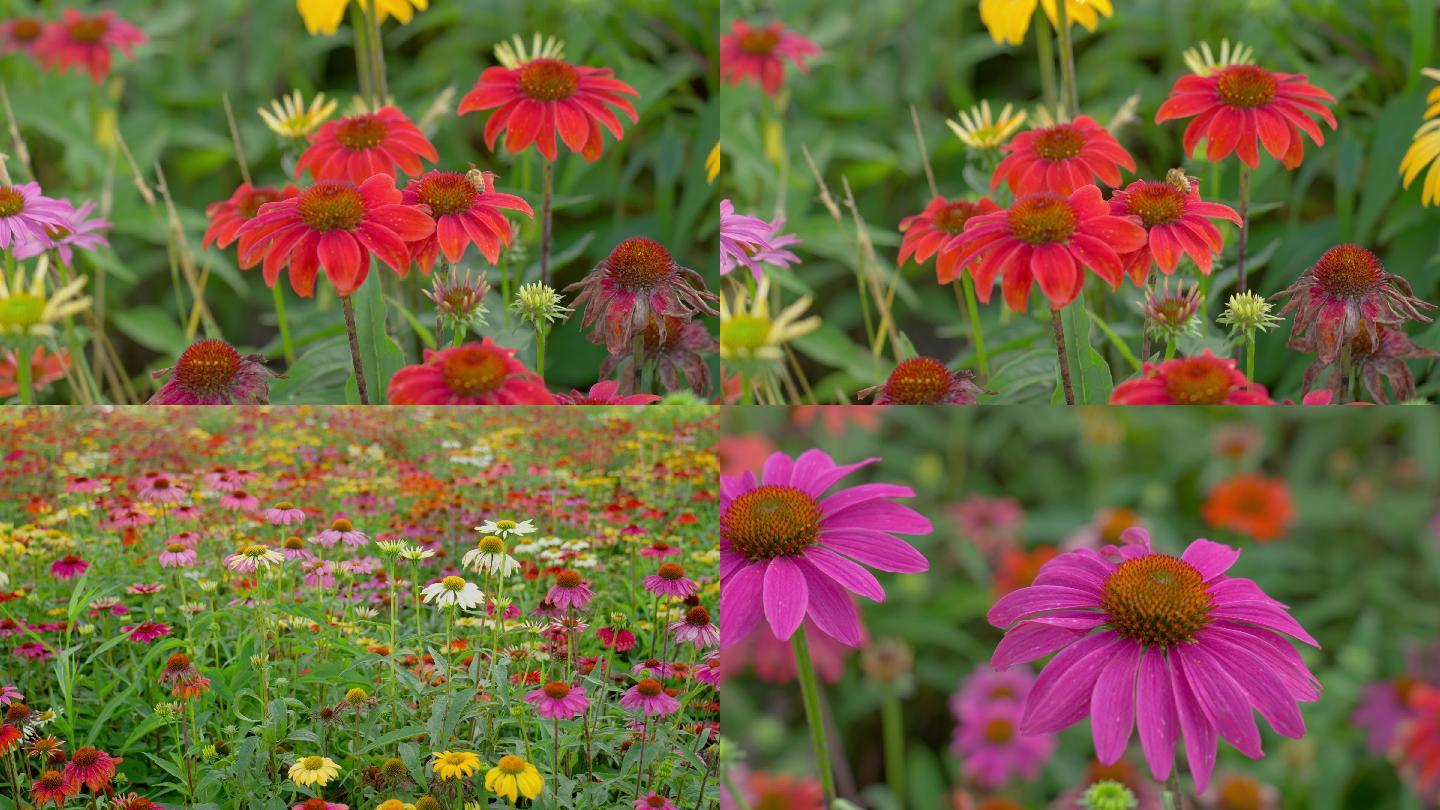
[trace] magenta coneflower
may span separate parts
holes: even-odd
[[[770,224],[757,217],[736,214],[732,203],[728,198],[720,202],[720,224],[719,228],[721,276],[727,275],[739,266],[746,267],[758,283],[764,274],[761,265],[753,258],[756,254],[772,248],[769,242]]]
[[[148,42],[148,38],[141,29],[119,18],[111,11],[107,10],[93,16],[86,16],[74,9],[65,9],[60,20],[47,26],[35,48],[34,52],[41,63],[62,73],[74,68],[87,70],[96,83],[100,83],[110,70],[113,56],[110,48],[117,48],[128,57],[132,56],[134,47]]]
[[[1205,791],[1215,762],[1217,734],[1252,759],[1264,755],[1253,711],[1258,711],[1278,734],[1299,739],[1305,724],[1296,703],[1318,700],[1318,683],[1285,636],[1319,646],[1281,603],[1266,596],[1253,581],[1224,575],[1239,557],[1240,551],[1205,539],[1194,540],[1180,557],[1152,552],[1147,531],[1132,528],[1122,534],[1125,546],[1070,550],[1043,565],[1033,584],[1002,597],[987,614],[991,624],[1006,631],[991,661],[998,670],[1058,652],[1042,671],[1025,702],[1022,734],[1056,733],[1090,714],[1097,758],[1107,765],[1120,759],[1137,724],[1143,752],[1155,779],[1164,782],[1170,776],[1177,739],[1182,736],[1197,791]]]
[[[1013,777],[1033,779],[1053,753],[1056,743],[1052,734],[1025,734],[1020,731],[1022,704],[1012,700],[998,700],[974,706],[960,718],[951,745],[963,763],[963,772],[983,788],[993,790],[1004,786]]]
[[[22,657],[38,663],[43,662],[54,656],[54,652],[42,642],[36,641],[29,641],[19,645],[13,650],[12,654],[17,657]]]
[[[529,692],[524,697],[525,701],[535,706],[536,713],[543,719],[567,719],[579,716],[585,713],[590,704],[584,687],[573,687],[561,681],[552,681],[540,689]]]
[[[639,555],[643,557],[657,559],[664,559],[668,557],[680,555],[683,552],[678,548],[664,541],[657,540],[639,550]]]
[[[694,670],[694,675],[697,680],[713,687],[718,687],[722,678],[721,661],[718,654],[713,654],[697,665]]]
[[[66,481],[65,490],[67,493],[78,494],[90,494],[98,491],[104,486],[104,482],[100,479],[80,475],[71,477]]]
[[[157,474],[144,477],[139,481],[137,494],[140,500],[152,503],[171,504],[184,500],[187,494],[185,486],[167,475]]]
[[[275,526],[288,526],[302,523],[305,519],[305,514],[303,510],[296,507],[292,503],[282,501],[266,509],[264,514],[266,521]]]
[[[48,231],[68,226],[71,209],[68,203],[43,196],[38,183],[31,182],[23,184],[6,186],[0,184],[0,250],[48,238]]]
[[[366,544],[369,540],[368,534],[355,529],[350,519],[342,517],[336,517],[330,527],[318,533],[313,540],[317,543],[327,548],[332,547],[338,542],[342,542],[348,546],[357,548]]]
[[[885,571],[911,573],[928,570],[928,562],[919,552],[893,534],[929,534],[930,520],[893,500],[915,495],[909,487],[878,483],[845,488],[822,498],[823,494],[850,473],[880,461],[875,457],[850,465],[839,465],[825,452],[813,448],[796,458],[777,452],[768,457],[759,480],[753,473],[721,477],[721,613],[729,619],[723,629],[726,647],[747,636],[763,616],[779,640],[788,640],[808,614],[823,632],[853,647],[860,642],[861,632],[858,614],[849,591],[883,602],[885,592],[863,564]]]
[[[584,610],[595,595],[578,572],[566,569],[555,575],[555,582],[544,599],[558,609],[572,608],[578,610]]]
[[[253,512],[260,508],[259,498],[243,490],[235,490],[222,495],[219,502],[222,506],[236,511]]]
[[[633,803],[634,810],[678,810],[677,806],[669,799],[654,792],[651,792],[646,795],[638,798]]]
[[[130,626],[122,626],[121,630],[130,636],[131,641],[135,643],[147,644],[170,634],[171,628],[167,625],[150,622],[145,622],[138,625]]]
[[[974,710],[998,701],[1007,700],[1022,704],[1034,683],[1035,675],[1026,668],[1013,668],[997,672],[993,667],[983,664],[975,669],[962,683],[958,691],[951,696],[950,705],[952,712],[957,718],[966,716]]]
[[[690,643],[699,648],[718,646],[720,642],[720,630],[711,620],[711,615],[708,609],[700,605],[689,608],[683,620],[672,623],[669,628],[676,638],[678,643]]]
[[[647,715],[669,715],[679,710],[680,704],[678,700],[667,693],[661,683],[651,678],[641,680],[624,693],[619,703],[626,708]]]
[[[89,566],[88,562],[75,555],[71,554],[63,557],[53,563],[50,569],[51,575],[60,580],[70,580],[78,577],[84,573]]]
[[[1344,344],[1363,333],[1374,343],[1379,325],[1394,325],[1410,320],[1429,322],[1432,318],[1422,313],[1421,309],[1435,309],[1434,305],[1416,298],[1408,281],[1388,271],[1372,252],[1356,244],[1341,244],[1329,250],[1313,265],[1305,270],[1293,285],[1277,293],[1275,297],[1290,297],[1278,314],[1295,314],[1289,343],[1291,347],[1315,351],[1324,363],[1334,362]]]
[[[4,685],[0,687],[0,705],[9,706],[12,702],[23,701],[24,695],[18,691],[14,685]]]
[[[686,577],[683,567],[674,563],[666,563],[661,565],[656,574],[645,577],[643,581],[643,586],[647,591],[659,595],[682,599],[690,596],[696,592],[698,585],[692,580]]]
[[[620,653],[633,648],[636,642],[636,636],[630,631],[622,628],[602,627],[597,630],[597,635],[600,639],[603,646],[610,647]]]
[[[604,344],[612,354],[630,350],[636,336],[641,335],[653,323],[662,342],[672,327],[663,316],[668,315],[686,319],[698,313],[715,315],[714,303],[718,298],[706,289],[703,277],[693,270],[678,265],[667,249],[652,239],[636,237],[623,241],[582,280],[567,287],[565,291],[580,290],[572,305],[583,310],[581,328],[596,326],[592,341]]]
[[[168,379],[145,404],[154,405],[251,405],[268,403],[270,379],[281,376],[267,368],[261,355],[242,355],[224,340],[202,339],[189,346],[180,356],[174,366],[153,373],[156,379],[170,375]]]
[[[109,243],[101,231],[109,229],[112,225],[104,218],[89,218],[96,205],[88,201],[77,208],[62,200],[69,209],[65,224],[46,228],[44,239],[21,240],[13,247],[16,259],[28,259],[50,250],[58,251],[63,262],[68,265],[73,262],[75,248],[91,250]]]
[[[165,549],[159,556],[160,567],[171,568],[187,568],[195,565],[197,558],[196,550],[183,544],[171,542],[167,544]]]

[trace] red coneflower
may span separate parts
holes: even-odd
[[[210,204],[205,212],[210,221],[202,240],[202,249],[214,244],[221,249],[227,248],[236,240],[239,229],[247,222],[255,217],[263,205],[296,196],[298,189],[292,184],[288,184],[282,189],[271,187],[255,187],[248,183],[243,183],[228,199]],[[248,264],[241,262],[242,269],[254,265],[253,261]]]
[[[116,764],[124,760],[117,758],[113,758],[105,752],[91,747],[81,747],[74,751],[69,762],[65,765],[64,774],[65,778],[76,783],[82,783],[96,794],[106,787],[116,773]]]
[[[1116,385],[1109,400],[1111,405],[1195,405],[1199,404],[1274,405],[1263,386],[1250,382],[1238,368],[1235,360],[1216,357],[1207,349],[1201,356],[1175,359],[1156,364],[1146,364],[1142,376]]]
[[[1136,251],[1146,243],[1146,234],[1137,217],[1114,216],[1095,185],[1084,185],[1067,196],[1046,192],[1021,196],[1007,209],[974,217],[967,223],[965,232],[942,248],[942,263],[949,252],[956,267],[964,267],[979,258],[978,266],[970,267],[981,302],[988,302],[995,278],[1001,275],[1004,298],[1011,310],[1025,311],[1032,282],[1037,282],[1053,310],[1065,307],[1079,295],[1083,280],[1083,270],[1087,267],[1117,288],[1123,275],[1122,255]]]
[[[899,224],[899,231],[904,235],[896,264],[903,265],[907,259],[913,257],[916,263],[923,264],[946,244],[963,233],[966,223],[974,216],[999,211],[998,206],[987,197],[975,202],[961,199],[950,200],[936,195],[921,213],[903,218]],[[936,267],[940,283],[949,283],[959,276],[959,268],[947,263],[943,254]]]
[[[884,384],[863,389],[856,394],[859,399],[873,398],[874,405],[901,404],[932,405],[976,405],[978,395],[995,393],[983,389],[974,382],[974,373],[967,370],[952,371],[937,359],[921,356],[899,362]]]
[[[34,56],[36,47],[44,32],[44,23],[36,17],[18,16],[0,23],[0,54],[22,52]]]
[[[313,296],[315,278],[321,266],[341,297],[352,295],[368,277],[371,252],[403,277],[409,272],[410,258],[406,243],[420,241],[434,232],[435,222],[422,208],[403,204],[403,195],[396,189],[393,178],[380,173],[357,185],[345,180],[321,181],[291,198],[262,205],[259,214],[239,229],[240,257],[243,263],[264,256],[263,275],[267,286],[274,287],[282,267],[289,267],[291,287],[302,297]]]
[[[1263,143],[1266,150],[1289,169],[1297,167],[1304,158],[1303,131],[1320,147],[1324,144],[1323,132],[1309,116],[1318,116],[1334,129],[1337,121],[1324,102],[1335,103],[1334,96],[1308,83],[1305,75],[1276,73],[1254,65],[1228,66],[1207,76],[1187,75],[1177,80],[1168,99],[1160,106],[1155,119],[1157,124],[1173,119],[1194,117],[1184,133],[1184,153],[1191,154],[1201,137],[1208,137],[1206,159],[1216,162],[1237,151],[1243,163],[1255,169],[1259,164],[1258,141]]]
[[[773,96],[779,92],[784,79],[786,61],[790,62],[802,73],[808,73],[807,59],[820,54],[820,48],[811,40],[774,22],[764,26],[753,27],[741,19],[732,23],[730,34],[720,38],[720,73],[722,81],[726,81],[732,86],[738,86],[744,81],[761,86],[768,95]]]
[[[1278,314],[1295,313],[1289,344],[1292,348],[1314,350],[1325,363],[1334,362],[1343,346],[1361,333],[1374,342],[1380,325],[1396,325],[1408,320],[1431,321],[1420,309],[1435,309],[1434,305],[1416,298],[1408,281],[1387,271],[1377,256],[1359,245],[1343,244],[1330,249],[1313,265],[1305,270],[1293,285],[1277,293],[1276,297],[1290,297]]]
[[[105,11],[93,16],[84,15],[74,9],[65,9],[59,21],[48,24],[32,51],[43,65],[63,73],[73,68],[87,70],[94,81],[98,84],[110,70],[112,62],[111,48],[117,48],[128,57],[133,56],[134,47],[145,43],[149,40],[141,29],[117,17],[113,11]]]
[[[626,95],[639,97],[639,92],[629,85],[614,78],[611,69],[572,65],[560,59],[536,58],[514,68],[492,67],[482,72],[474,87],[461,101],[456,114],[495,109],[486,123],[484,134],[487,147],[492,150],[501,131],[507,131],[504,148],[513,154],[522,151],[533,142],[541,154],[551,162],[557,159],[556,133],[568,149],[582,155],[588,163],[601,157],[603,146],[602,124],[618,140],[623,139],[623,125],[614,110],[622,111],[635,124],[639,117]]]
[[[365,113],[328,122],[312,138],[312,143],[295,163],[296,177],[308,170],[316,181],[347,180],[358,185],[378,174],[394,178],[398,168],[413,177],[423,173],[422,158],[434,163],[439,158],[435,148],[402,111],[387,105],[374,113]]]
[[[20,729],[15,726],[8,723],[0,723],[0,756],[6,755],[17,747],[24,736]]]
[[[997,189],[1003,180],[1017,196],[1046,191],[1066,196],[1079,188],[1093,183],[1097,177],[1109,187],[1118,187],[1122,181],[1120,167],[1135,172],[1134,158],[1108,132],[1091,118],[1083,115],[1072,121],[1048,127],[1039,127],[1018,135],[1002,148],[1007,154],[992,174],[991,189]]]
[[[388,396],[391,405],[532,405],[555,404],[553,397],[545,387],[542,380],[515,358],[515,350],[499,347],[487,336],[483,341],[437,351],[425,350],[423,364],[403,367],[389,381]]]
[[[213,339],[202,339],[188,347],[180,356],[173,367],[162,369],[154,373],[155,379],[170,377],[145,404],[153,405],[244,405],[267,404],[269,380],[281,376],[267,368],[262,355],[242,355],[225,341]]]
[[[66,775],[54,770],[47,770],[32,784],[31,801],[38,808],[42,808],[51,803],[58,807],[62,807],[71,796],[78,794],[81,785]]]
[[[1285,480],[1254,474],[1240,474],[1221,482],[1211,489],[1201,511],[1211,528],[1229,529],[1249,536],[1262,543],[1283,537],[1296,511]]]
[[[1208,219],[1223,219],[1242,225],[1241,217],[1229,206],[1200,200],[1198,180],[1173,172],[1173,181],[1135,181],[1124,189],[1112,192],[1110,206],[1112,215],[1138,217],[1147,234],[1147,242],[1138,250],[1122,257],[1131,279],[1137,286],[1143,284],[1153,262],[1168,276],[1175,272],[1182,254],[1189,255],[1204,275],[1209,275],[1213,266],[1213,258],[1223,251],[1223,235]]]
[[[495,175],[489,172],[468,173],[431,171],[410,181],[402,193],[402,199],[407,205],[428,207],[436,224],[434,232],[422,240],[409,245],[413,259],[426,274],[430,272],[438,253],[443,252],[450,264],[458,264],[472,242],[492,265],[498,263],[501,245],[510,245],[514,234],[510,223],[498,209],[516,210],[533,217],[533,210],[525,200],[515,195],[495,192],[493,182]]]

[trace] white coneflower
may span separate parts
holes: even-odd
[[[398,556],[403,552],[407,545],[405,541],[401,540],[388,539],[386,540],[375,540],[378,551],[385,556]]]
[[[412,545],[406,544],[404,549],[400,553],[400,558],[410,561],[418,561],[430,558],[436,554],[434,550]]]
[[[463,566],[479,573],[495,574],[504,579],[520,569],[520,564],[516,559],[507,554],[504,540],[496,535],[486,535],[479,540],[476,548],[466,553],[462,559]]]
[[[484,600],[484,595],[477,586],[457,576],[448,576],[443,579],[425,587],[422,591],[425,603],[433,602],[442,607],[456,605],[467,610],[477,607]]]
[[[499,535],[503,538],[508,538],[515,535],[525,535],[533,533],[537,530],[530,519],[518,522],[511,520],[487,520],[480,526],[473,528],[477,531],[488,535],[492,534]]]

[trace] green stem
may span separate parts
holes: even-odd
[[[1076,404],[1069,361],[1065,344],[1065,336],[1059,309],[1051,309],[1052,331],[1055,343],[1059,367],[1066,404],[1072,406]]]
[[[342,308],[348,335],[354,373],[356,378],[358,392],[360,403],[366,405],[370,403],[359,343],[353,304],[350,296],[341,296]]]
[[[368,100],[373,99],[371,72],[372,64],[369,55],[369,46],[368,25],[364,12],[357,3],[352,9],[352,28],[355,41],[356,66],[361,98]]]
[[[1178,774],[1173,768],[1162,788],[1162,799],[1165,810],[1184,810],[1183,795],[1180,788]]]
[[[1087,310],[1087,314],[1091,320],[1107,337],[1133,369],[1138,372],[1142,370],[1142,363],[1133,353],[1124,341],[1109,325],[1105,320],[1095,313]]]
[[[548,327],[537,328],[537,367],[536,372],[543,382],[545,371],[545,355],[546,339],[549,331]]]
[[[1176,352],[1176,342],[1172,339],[1167,339],[1166,348],[1164,354],[1164,360],[1172,360]]]
[[[1245,292],[1248,288],[1247,265],[1247,257],[1249,222],[1250,170],[1249,166],[1241,162],[1239,172],[1239,215],[1242,220],[1238,241],[1237,274],[1237,292]]]
[[[379,19],[378,2],[370,2],[365,7],[370,44],[371,89],[373,109],[378,109],[388,101],[388,90],[385,73],[384,48]]]
[[[1037,48],[1044,106],[1051,111],[1053,118],[1058,121],[1060,116],[1060,107],[1056,84],[1054,51],[1051,31],[1048,25],[1048,20],[1041,11],[1036,26]]]
[[[543,161],[542,178],[542,224],[540,268],[542,284],[550,285],[550,258],[552,235],[552,210],[554,175],[554,162],[547,159]]]
[[[973,281],[969,273],[962,273],[960,286],[956,290],[958,296],[963,289],[964,304],[967,310],[973,340],[977,356],[977,360],[982,379],[988,379],[989,375],[988,359],[984,344],[983,330],[980,318],[977,299]]]
[[[32,371],[33,346],[31,341],[27,336],[19,340],[16,347],[16,376],[20,399],[20,404],[24,406],[31,406],[35,404],[35,396]]]
[[[274,302],[283,349],[283,355],[288,366],[293,366],[296,359],[285,307],[283,291],[278,281],[272,289]]]
[[[1068,16],[1068,10],[1066,0],[1057,0],[1056,4],[1062,96],[1067,117],[1072,120],[1078,116],[1078,90],[1076,82],[1073,47]]]
[[[901,810],[905,809],[905,752],[903,730],[903,716],[899,697],[891,688],[882,701],[882,716],[886,777],[895,807]]]
[[[827,802],[836,796],[827,736],[821,711],[819,686],[809,650],[803,622],[791,639],[804,706],[814,748],[821,782]]]
[[[1254,329],[1246,330],[1245,336],[1246,344],[1246,377],[1252,382],[1254,381],[1255,369],[1255,338]]]

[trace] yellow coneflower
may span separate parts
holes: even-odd
[[[536,768],[521,757],[513,755],[506,755],[500,759],[498,764],[487,773],[485,779],[486,789],[510,800],[514,805],[518,800],[518,796],[522,795],[529,799],[536,799],[543,789],[543,780]]]
[[[1043,6],[1053,25],[1057,23],[1055,0],[980,0],[980,16],[996,44],[1018,45],[1022,43],[1028,30],[1038,2]],[[1114,13],[1110,0],[1067,0],[1067,16],[1071,24],[1079,24],[1088,30],[1094,31],[1101,15],[1108,17]]]
[[[712,184],[719,175],[721,164],[721,145],[719,140],[707,156],[706,163],[707,181]]]
[[[1402,159],[1400,166],[1404,187],[1408,188],[1425,167],[1430,166],[1422,188],[1422,205],[1440,204],[1440,85],[1430,90],[1427,98],[1428,108],[1424,115],[1424,123],[1415,131],[1412,144]],[[1422,74],[1440,83],[1440,69],[1422,68]]]
[[[1218,56],[1213,52],[1207,42],[1202,42],[1198,48],[1193,47],[1184,51],[1183,56],[1185,63],[1194,74],[1200,76],[1208,76],[1229,66],[1254,63],[1252,48],[1238,41],[1232,44],[1228,39],[1222,39]]]
[[[522,37],[516,33],[509,41],[501,41],[494,47],[494,54],[497,61],[507,69],[515,69],[528,62],[537,59],[565,60],[565,42],[553,36],[542,39],[542,35],[538,32],[533,35],[533,42],[528,49]]]
[[[290,768],[288,772],[289,778],[297,784],[303,786],[317,785],[322,787],[340,774],[339,766],[334,761],[327,757],[317,756],[308,756],[296,761]]]
[[[14,278],[7,283],[4,274],[0,272],[0,335],[47,337],[56,334],[52,324],[68,316],[85,311],[91,305],[91,298],[78,295],[86,282],[85,276],[79,277],[48,295],[45,290],[48,263],[45,257],[40,257],[27,287],[23,268],[18,268]]]
[[[296,0],[297,7],[310,35],[332,35],[337,31],[349,6],[350,0]],[[381,22],[392,15],[403,24],[408,24],[413,17],[414,11],[427,9],[429,0],[376,0]],[[366,0],[355,0],[363,10],[367,5]]]
[[[983,100],[969,110],[961,110],[958,114],[958,120],[946,120],[947,124],[961,141],[972,149],[981,150],[995,149],[1002,145],[1023,126],[1028,115],[1023,109],[1017,114],[1013,112],[1013,105],[1007,103],[997,118],[993,116],[988,100]]]
[[[441,780],[448,780],[460,778],[467,778],[480,768],[480,760],[474,752],[455,751],[431,752],[435,758],[432,764],[433,771],[438,774]]]
[[[320,127],[336,110],[339,102],[332,100],[327,101],[323,93],[317,93],[307,108],[300,90],[295,90],[289,95],[271,101],[269,109],[261,108],[257,111],[270,130],[283,137],[293,139],[304,138]]]
[[[774,360],[782,357],[781,348],[791,340],[814,331],[821,325],[819,316],[802,317],[812,302],[810,296],[802,297],[786,308],[775,318],[771,319],[768,302],[769,278],[763,277],[758,283],[753,304],[748,302],[745,288],[738,288],[731,302],[723,293],[720,302],[721,323],[720,334],[720,353],[722,358],[757,360]]]

